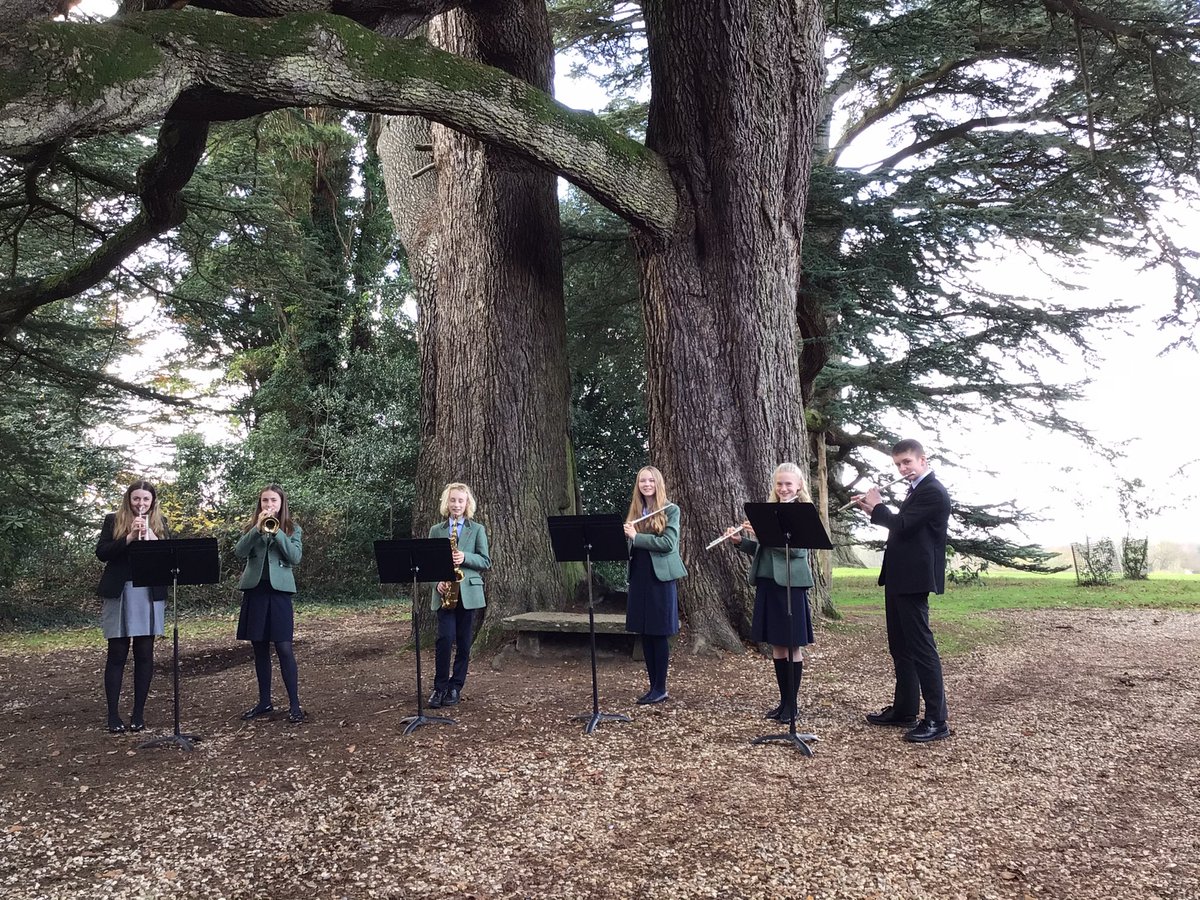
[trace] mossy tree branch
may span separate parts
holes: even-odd
[[[124,16],[99,24],[36,22],[0,36],[0,151],[15,155],[68,139],[132,130],[163,118],[214,121],[288,107],[322,106],[401,115],[419,115],[518,153],[571,181],[638,228],[660,235],[672,230],[677,212],[677,192],[660,157],[601,123],[594,115],[565,108],[544,92],[502,72],[438,50],[422,40],[384,38],[340,16],[314,12],[264,20],[196,12],[186,14],[143,13]]]

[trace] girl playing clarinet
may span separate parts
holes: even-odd
[[[741,527],[731,527],[726,533],[739,550],[753,556],[747,579],[756,589],[751,638],[754,642],[771,644],[780,703],[765,713],[765,717],[783,722],[790,721],[796,711],[797,696],[803,670],[802,646],[813,644],[814,637],[807,593],[814,582],[808,565],[808,549],[790,549],[790,559],[784,559],[784,548],[764,548],[758,544],[749,522],[743,522]],[[810,502],[810,496],[800,469],[795,463],[784,462],[774,470],[769,502]],[[788,630],[787,591],[789,571],[791,588],[791,631]],[[789,691],[789,648],[792,662],[791,690]]]
[[[666,684],[669,661],[669,637],[679,632],[679,622],[676,580],[687,575],[679,553],[679,508],[668,501],[663,475],[656,467],[646,466],[638,472],[624,528],[631,552],[629,561],[626,630],[641,635],[650,690],[637,700],[638,704],[657,704],[669,699]]]
[[[134,587],[128,547],[135,541],[164,539],[167,532],[154,486],[146,481],[136,481],[127,488],[117,512],[106,515],[95,553],[106,564],[97,590],[102,599],[101,625],[108,644],[104,680],[107,709],[107,730],[111,733],[144,730],[144,708],[153,674],[153,648],[155,636],[164,634],[166,586]],[[134,655],[134,703],[128,727],[119,715],[118,708],[124,672],[131,641]]]
[[[288,720],[293,723],[303,722],[307,718],[298,697],[298,670],[293,648],[294,620],[293,596],[296,586],[293,570],[302,558],[302,529],[290,516],[287,494],[278,484],[269,484],[261,490],[254,511],[234,549],[235,555],[247,562],[238,587],[244,592],[236,639],[250,641],[253,645],[259,701],[242,715],[242,719],[250,720],[273,713],[270,646],[273,642],[289,701]]]
[[[474,520],[476,500],[469,486],[455,481],[445,486],[440,499],[439,510],[443,519],[429,529],[429,538],[452,538],[452,563],[463,574],[455,582],[439,581],[432,592],[431,607],[437,614],[438,631],[435,646],[435,686],[427,704],[431,709],[458,704],[467,677],[476,611],[485,606],[482,572],[491,567],[487,536],[484,526]],[[451,650],[455,651],[451,670]]]

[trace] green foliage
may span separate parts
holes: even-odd
[[[1088,540],[1081,544],[1072,544],[1072,553],[1074,558],[1077,583],[1082,586],[1108,585],[1113,582],[1117,566],[1117,555],[1112,541],[1108,539],[1101,539],[1094,542]]]
[[[1128,580],[1144,580],[1148,578],[1149,570],[1148,551],[1149,539],[1134,539],[1126,536],[1121,543],[1121,566],[1123,577]]]
[[[645,412],[643,400],[645,384],[644,339],[638,296],[637,272],[627,227],[611,213],[574,191],[561,207],[564,237],[564,290],[567,307],[568,348],[572,385],[571,428],[584,510],[624,512],[628,506],[637,469],[649,462]]]
[[[989,566],[989,561],[980,559],[974,559],[956,552],[955,548],[947,546],[946,577],[950,583],[961,586],[983,586],[983,576],[987,573]]]

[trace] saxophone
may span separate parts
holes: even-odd
[[[441,609],[453,609],[458,605],[460,597],[460,584],[465,576],[462,567],[454,567],[454,578],[449,583],[448,589],[442,597]],[[452,553],[458,550],[457,538],[452,527],[449,532],[450,545]]]

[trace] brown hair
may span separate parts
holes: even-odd
[[[280,523],[279,528],[290,536],[294,533],[294,525],[290,515],[288,496],[282,487],[274,482],[266,485],[258,491],[254,512],[244,529],[244,533],[252,530],[257,527],[259,515],[262,511],[261,500],[261,494],[268,491],[276,493],[280,498],[280,507],[277,517]]]

